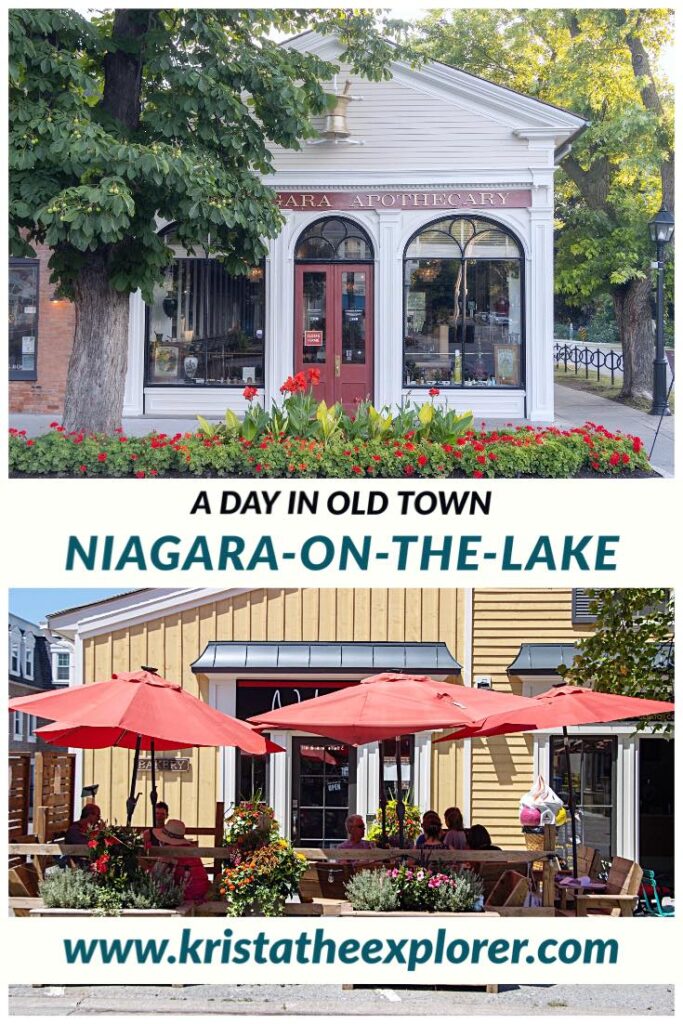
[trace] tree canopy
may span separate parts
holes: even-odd
[[[556,286],[567,302],[579,305],[606,292],[612,293],[623,344],[630,349],[627,317],[640,319],[634,344],[652,344],[649,306],[651,245],[647,223],[663,203],[674,211],[673,91],[657,69],[658,56],[672,37],[672,12],[662,9],[546,9],[461,9],[431,12],[420,24],[418,48],[428,55],[524,93],[571,110],[587,118],[589,126],[560,164],[556,197]],[[652,355],[641,362],[648,381],[638,380],[638,359],[626,351],[636,390],[650,381]],[[626,290],[641,282],[642,287],[632,310]]]
[[[30,256],[34,240],[54,248],[51,266],[65,296],[74,298],[74,283],[90,253],[102,253],[112,287],[125,293],[141,287],[147,297],[169,259],[169,250],[157,231],[157,217],[174,222],[178,241],[187,246],[207,245],[235,273],[254,265],[265,253],[266,240],[277,234],[283,221],[273,193],[260,179],[272,170],[271,146],[297,148],[312,134],[311,117],[326,108],[324,84],[337,66],[275,42],[274,33],[293,35],[310,27],[310,11],[247,9],[131,9],[106,12],[90,21],[73,10],[10,10],[10,211],[11,253]],[[374,11],[316,11],[315,27],[324,33],[336,31],[346,50],[342,58],[371,80],[385,77],[396,53],[378,33]]]
[[[579,641],[579,650],[571,666],[559,669],[566,682],[581,685],[591,684],[597,690],[656,700],[672,701],[674,680],[674,600],[672,592],[659,588],[616,588],[589,591],[591,613],[597,615],[593,634]],[[643,725],[653,720],[645,718]]]

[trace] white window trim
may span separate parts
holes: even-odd
[[[52,654],[52,673],[53,683],[57,685],[70,685],[72,680],[73,668],[73,659],[71,650],[67,649],[54,650]],[[66,678],[61,678],[59,672],[59,661],[60,657],[66,657],[68,673]]]
[[[22,713],[18,711],[11,712],[13,716],[12,729],[13,740],[18,741],[23,740],[24,736],[23,728]]]
[[[34,680],[35,674],[35,652],[36,644],[34,635],[25,634],[24,639],[23,677],[27,679]],[[29,668],[29,659],[30,661],[30,671]]]
[[[26,735],[27,742],[35,744],[37,741],[37,737],[35,732],[38,720],[35,715],[28,715],[27,736]]]

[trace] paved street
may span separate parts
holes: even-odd
[[[445,1016],[496,1015],[522,1016],[541,1015],[563,1016],[674,1015],[674,986],[623,985],[544,985],[502,986],[498,994],[488,994],[481,989],[453,988],[437,991],[426,988],[361,989],[343,990],[338,985],[298,986],[139,986],[49,987],[9,986],[9,1015],[39,1016],[117,1014],[291,1015],[295,1016],[330,1015],[406,1015]]]

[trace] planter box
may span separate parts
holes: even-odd
[[[127,909],[110,916],[154,918],[161,917],[180,917],[192,914],[193,904],[185,903],[174,909]],[[103,916],[90,909],[48,908],[43,906],[29,910],[29,917],[78,917],[82,918],[86,917]]]
[[[466,917],[479,919],[497,917],[501,916],[498,911],[441,912],[417,911],[382,911],[378,912],[368,911],[354,911],[350,903],[346,902],[341,905],[340,916],[365,917],[385,917],[392,918],[400,916],[402,917],[453,918],[461,919]]]

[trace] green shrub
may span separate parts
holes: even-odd
[[[483,880],[479,874],[468,869],[464,869],[452,875],[450,884],[439,886],[436,890],[433,908],[435,912],[464,912],[473,910],[483,897]]]
[[[400,909],[399,891],[383,870],[366,870],[354,875],[347,884],[345,890],[346,896],[355,910],[364,911],[394,911]]]
[[[39,885],[40,895],[46,907],[51,908],[93,909],[97,905],[99,886],[95,876],[86,870],[80,869],[68,868],[51,872]]]

